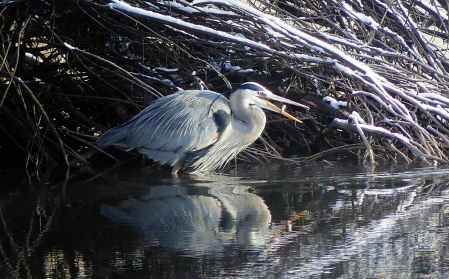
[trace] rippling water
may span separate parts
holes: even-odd
[[[255,166],[243,165],[224,174],[199,177],[183,175],[179,178],[171,178],[169,171],[154,172],[146,169],[131,170],[117,170],[98,175],[90,174],[79,175],[65,184],[23,186],[16,192],[2,192],[0,203],[0,278],[26,277],[35,278],[347,278],[449,278],[448,195],[449,169],[426,168],[404,169],[384,169],[372,172],[352,166],[297,166],[269,163]]]

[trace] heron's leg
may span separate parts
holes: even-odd
[[[180,169],[181,169],[183,165],[183,161],[182,160],[178,160],[178,161],[173,167],[172,172],[172,176],[176,178],[178,177],[178,174],[177,174]]]

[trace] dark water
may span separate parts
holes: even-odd
[[[66,184],[23,186],[19,189],[2,192],[0,203],[0,278],[268,278],[449,278],[449,203],[449,170],[432,168],[400,169],[386,169],[370,172],[350,165],[329,167],[317,166],[302,167],[269,163],[255,166],[242,165],[226,174],[200,177],[186,175],[176,179],[171,177],[169,171],[151,172],[145,169],[134,171],[111,171],[92,179],[92,175],[74,178]]]

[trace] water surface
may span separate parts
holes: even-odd
[[[22,186],[16,190],[2,193],[0,201],[0,273],[3,278],[271,278],[449,278],[448,169],[426,168],[385,168],[372,172],[352,165],[324,166],[301,166],[267,163],[262,165],[243,165],[219,175],[198,176],[182,175],[178,178],[172,178],[169,171],[154,171],[144,168],[130,170],[117,169],[104,173],[78,175],[65,184],[61,183],[32,186]]]

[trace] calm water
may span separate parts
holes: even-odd
[[[76,176],[66,184],[23,186],[16,191],[2,192],[0,202],[0,278],[274,278],[449,278],[449,169],[422,168],[410,169],[386,169],[369,172],[351,165],[327,167],[319,166],[299,166],[268,164],[253,166],[240,165],[237,170],[231,169],[227,174],[199,177],[186,175],[176,179],[171,178],[169,171],[151,172],[147,169],[130,170],[114,170],[103,174],[93,173]]]

